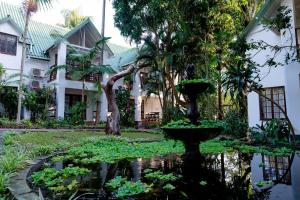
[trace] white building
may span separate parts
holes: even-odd
[[[24,74],[30,78],[26,80],[25,84],[32,89],[39,88],[45,86],[51,86],[55,88],[55,93],[56,105],[54,109],[54,114],[56,118],[64,118],[69,108],[80,100],[82,86],[82,82],[73,80],[65,69],[61,69],[48,75],[47,72],[54,66],[68,64],[67,55],[71,47],[82,51],[86,51],[93,47],[97,41],[101,39],[101,36],[91,20],[87,19],[75,28],[71,30],[34,21],[30,21],[27,57],[25,63]],[[21,37],[23,32],[24,22],[24,16],[22,15],[20,7],[3,2],[0,2],[0,62],[4,67],[6,72],[3,79],[20,72],[22,49],[22,44]],[[86,113],[86,121],[91,121],[95,120],[97,106],[101,110],[100,111],[101,120],[105,122],[108,112],[106,98],[104,92],[98,100],[97,97],[97,90],[94,83],[99,79],[104,83],[109,79],[109,74],[91,74],[86,80],[86,99],[88,106]],[[132,99],[135,101],[135,121],[139,123],[143,120],[147,113],[157,113],[161,116],[161,109],[157,98],[151,97],[146,99],[143,95],[141,83],[141,78],[140,73],[135,75],[133,83]],[[104,64],[110,64],[116,72],[134,62],[138,52],[134,49],[129,50],[113,44],[109,43],[105,46],[104,57]],[[24,109],[23,114],[24,118],[29,118],[29,113]],[[118,86],[123,85],[123,79],[116,84],[116,90]],[[100,56],[92,62],[100,64]],[[18,87],[17,83],[9,85],[14,87]],[[101,105],[96,106],[98,101]]]
[[[291,45],[296,47],[300,38],[300,0],[268,0],[263,7],[254,20],[246,29],[247,41],[250,42],[263,40],[272,45],[285,46]],[[284,66],[279,66],[275,68],[264,67],[260,72],[261,83],[263,87],[265,95],[271,98],[276,102],[281,105],[282,108],[286,110],[295,130],[296,134],[300,136],[300,63],[295,61]],[[260,124],[264,121],[276,118],[284,118],[283,113],[274,105],[271,102],[259,97],[257,93],[253,92],[248,95],[248,108],[249,126],[253,128],[256,124]],[[264,18],[269,18],[276,15],[277,9],[282,6],[285,6],[291,10],[291,22],[292,28],[289,30],[275,31],[277,30],[264,29],[260,22]],[[257,63],[263,64],[274,53],[269,50],[266,50],[255,55],[256,51],[250,52]],[[296,51],[294,50],[286,48],[281,54],[276,56],[275,60],[284,63],[287,51]]]

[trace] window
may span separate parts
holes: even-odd
[[[300,28],[296,28],[296,38],[297,52],[298,60],[300,57],[300,48],[299,50],[300,46]]]
[[[269,100],[262,96],[260,96],[260,110],[261,120],[267,120],[277,118],[285,118],[285,116],[283,112],[273,103]],[[286,111],[286,105],[285,92],[284,87],[276,87],[272,88],[265,88],[263,89],[262,94],[270,99],[279,105],[280,105],[283,110]]]
[[[3,33],[0,33],[0,53],[4,54],[15,55],[16,55],[17,43],[17,37],[15,36]]]

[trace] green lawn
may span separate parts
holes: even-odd
[[[105,136],[105,132],[94,132],[90,131],[82,132],[75,131],[65,132],[61,132],[57,131],[59,132],[35,132],[17,135],[13,137],[13,143],[17,143],[23,146],[34,145],[32,146],[49,145],[53,145],[66,142],[75,145],[77,144],[84,139],[86,139],[90,137],[101,137]],[[135,131],[127,131],[123,132],[121,137],[124,137],[130,139],[128,140],[148,141],[157,140],[161,140],[163,139],[163,135],[159,133],[155,133]]]

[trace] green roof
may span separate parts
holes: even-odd
[[[85,23],[90,22],[90,18],[71,30],[66,28],[51,25],[31,20],[29,24],[29,33],[30,43],[33,45],[30,52],[27,53],[33,57],[41,59],[49,59],[45,52],[48,48],[56,44],[61,41],[54,35],[61,35],[65,37],[71,34]],[[12,5],[2,1],[0,1],[0,21],[8,20],[8,18],[20,28],[23,33],[24,27],[24,17],[21,11],[21,7],[16,5]],[[120,50],[124,50],[124,48],[120,47],[116,48],[116,45],[109,43],[108,46],[112,46],[111,50],[115,54],[119,53]],[[94,26],[93,23],[90,24]]]
[[[121,68],[136,61],[136,57],[137,58],[139,53],[138,48],[134,48],[127,50],[128,51],[116,55],[109,59],[105,62],[106,65],[110,65],[113,69],[113,70],[117,72],[120,71]]]
[[[253,19],[244,30],[241,35],[241,37],[244,37],[248,35],[252,30],[262,19],[271,7],[272,5],[275,1],[276,0],[266,0],[265,4],[264,4],[260,10]]]
[[[127,47],[126,47],[111,43],[112,42],[108,42],[108,45],[110,48],[114,53],[115,54],[120,54],[125,52],[131,49]]]

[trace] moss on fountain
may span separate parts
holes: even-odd
[[[192,93],[198,94],[203,93],[214,93],[215,89],[214,85],[209,80],[205,79],[192,79],[190,80],[184,80],[179,83],[176,87],[177,91],[182,92],[180,93],[186,94],[191,92]]]
[[[169,123],[164,126],[163,125],[163,129],[180,129],[178,128],[187,129],[197,129],[204,128],[202,129],[209,128],[215,128],[224,129],[226,125],[227,124],[223,121],[219,120],[203,120],[202,119],[201,124],[197,125],[192,124],[187,120],[177,120],[179,121],[174,121]]]

